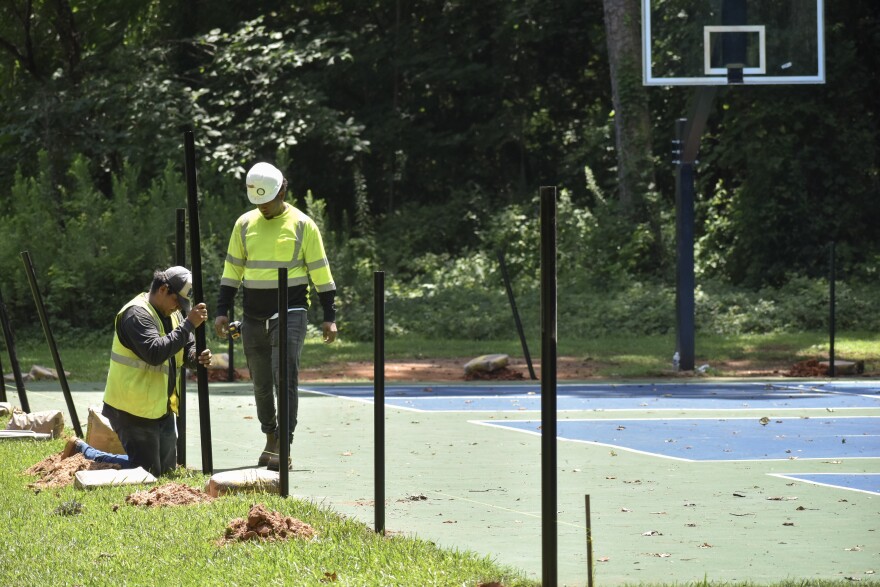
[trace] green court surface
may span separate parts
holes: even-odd
[[[699,386],[613,383],[558,387],[558,573],[561,585],[587,585],[586,495],[590,497],[595,581],[598,586],[648,582],[747,581],[760,585],[786,579],[850,579],[868,582],[880,575],[880,381],[799,382],[790,380],[764,383],[700,380]],[[539,384],[525,383],[501,388],[490,385],[455,386],[429,384],[386,387],[386,532],[414,535],[445,547],[478,552],[541,579],[541,487]],[[311,500],[373,527],[375,521],[372,387],[313,385],[305,383],[301,397],[299,424],[292,450],[295,470],[290,473],[290,496]],[[210,402],[214,471],[252,466],[263,444],[249,383],[210,383]],[[187,462],[190,467],[201,469],[198,403],[195,382],[188,387]],[[32,411],[67,408],[57,384],[35,383],[27,388]],[[85,427],[88,405],[101,403],[102,385],[74,384],[73,395],[81,425]]]

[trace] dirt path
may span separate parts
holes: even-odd
[[[510,364],[504,369],[477,377],[466,378],[463,366],[474,357],[391,361],[386,361],[385,382],[458,382],[476,379],[526,381],[530,380],[530,373],[526,362],[512,358]],[[712,363],[711,377],[736,377],[768,379],[797,377],[808,378],[824,378],[828,373],[821,368],[817,360],[802,361],[797,363],[774,361],[739,360]],[[331,362],[320,366],[300,369],[300,381],[307,383],[340,383],[371,382],[374,377],[374,367],[371,361]],[[615,365],[571,357],[559,357],[557,361],[557,380],[562,381],[608,380],[607,372]],[[693,372],[674,372],[670,369],[657,371],[648,375],[652,379],[688,379],[702,376]],[[210,371],[211,380],[226,381],[228,376],[225,368]],[[247,380],[249,376],[246,368],[236,369],[236,380]],[[866,372],[855,375],[861,377],[880,377],[880,372]],[[540,362],[532,362],[536,377],[540,380]]]
[[[415,381],[465,381],[464,365],[473,357],[463,358],[393,361],[386,362],[385,377],[386,381],[400,382]],[[300,376],[302,381],[329,383],[333,382],[372,381],[374,374],[373,362],[363,361],[328,364],[317,368],[304,369]],[[760,364],[748,361],[738,361],[713,366],[716,375],[736,377],[783,377],[789,375],[793,366],[789,364]],[[603,378],[597,375],[600,367],[607,367],[596,362],[569,357],[560,357],[557,361],[557,380],[586,380]],[[513,361],[505,370],[487,379],[530,380],[530,374],[526,363]],[[684,378],[693,377],[693,373],[675,373],[671,371],[657,372],[653,377],[664,378]],[[540,379],[540,363],[534,361],[533,366],[536,376]]]

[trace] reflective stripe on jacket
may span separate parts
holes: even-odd
[[[161,337],[166,335],[162,321],[155,309],[148,301],[148,294],[142,293],[130,301],[117,313],[114,324],[114,338],[112,346],[109,371],[104,394],[104,401],[117,409],[143,418],[156,419],[165,415],[170,407],[177,414],[178,396],[176,382],[170,398],[168,394],[169,378],[169,368],[167,362],[160,365],[150,365],[141,359],[120,341],[116,327],[122,315],[128,308],[136,305],[148,310],[154,321]],[[171,316],[172,328],[176,329],[182,321],[180,312],[173,312]],[[184,350],[182,349],[173,356],[178,372],[183,360]]]
[[[320,232],[312,219],[293,206],[287,205],[283,213],[272,219],[265,219],[257,208],[240,216],[236,222],[229,242],[221,284],[237,288],[241,285],[251,289],[277,289],[278,283],[277,269],[284,267],[288,269],[288,286],[308,285],[310,277],[318,292],[330,291],[336,289],[325,252]]]

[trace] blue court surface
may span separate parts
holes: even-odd
[[[777,409],[784,408],[835,409],[880,408],[880,384],[875,381],[862,382],[830,382],[778,384],[744,382],[629,384],[565,384],[557,386],[557,410],[561,412],[576,411],[657,410]],[[541,412],[540,384],[493,385],[390,386],[385,388],[385,404],[390,407],[420,411],[471,412]],[[374,391],[372,386],[324,386],[306,388],[313,392],[373,402]]]
[[[597,444],[619,449],[686,461],[720,461],[867,458],[880,458],[880,417],[788,418],[772,418],[766,421],[752,417],[723,419],[713,418],[689,419],[681,418],[667,419],[561,420],[557,421],[557,437],[561,440]],[[483,421],[478,424],[540,435],[541,420],[522,421]]]
[[[557,420],[557,437],[562,441],[579,442],[665,458],[694,462],[772,460],[880,458],[880,416],[847,416],[840,411],[880,408],[880,382],[875,381],[793,382],[708,382],[640,384],[558,384],[557,389],[557,412],[612,411],[637,412],[647,417],[603,419],[565,418]],[[387,386],[384,393],[386,407],[408,411],[466,413],[520,413],[529,420],[471,420],[475,424],[509,431],[540,435],[541,420],[532,415],[541,411],[540,383],[534,381],[514,384],[413,385]],[[880,494],[880,474],[804,474],[786,476],[796,481]],[[372,385],[303,387],[310,392],[347,398],[355,401],[374,402],[375,391]],[[666,418],[649,415],[662,410],[730,412],[732,417]],[[741,417],[742,410],[767,410],[767,416]],[[785,410],[817,410],[816,415],[786,415]]]

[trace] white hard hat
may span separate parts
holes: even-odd
[[[274,199],[278,194],[283,182],[283,176],[280,170],[268,163],[262,162],[256,164],[248,171],[246,179],[247,191],[248,198],[250,202],[256,205],[264,204]]]

